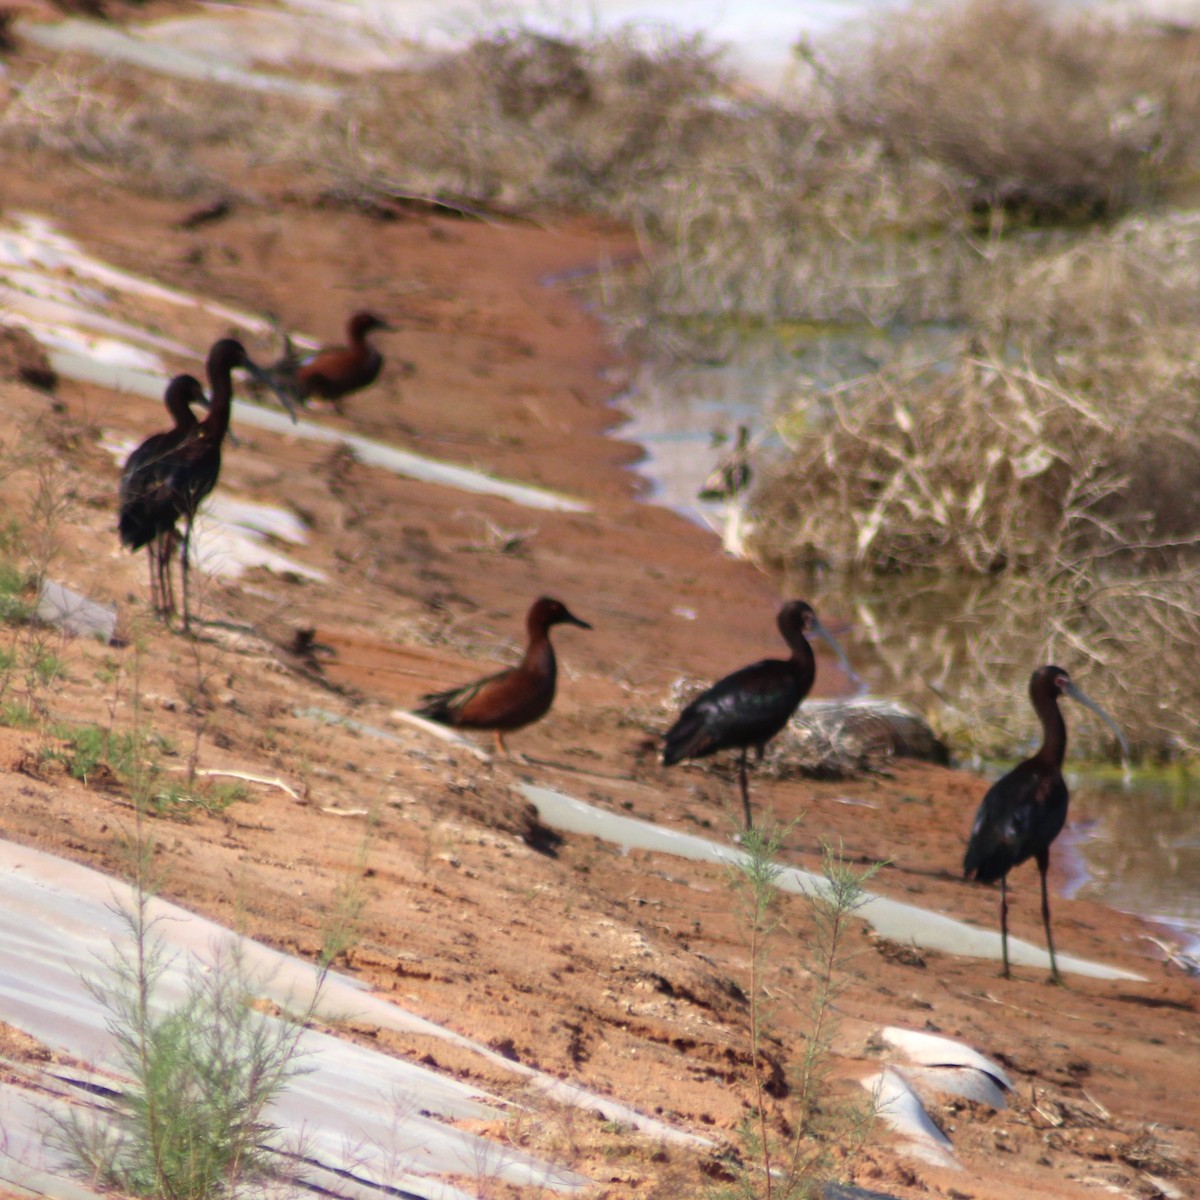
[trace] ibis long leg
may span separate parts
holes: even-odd
[[[747,749],[743,746],[739,760],[739,778],[741,794],[744,809],[745,829],[750,829],[753,825],[748,789]]]

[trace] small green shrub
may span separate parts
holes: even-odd
[[[134,1082],[114,1100],[114,1113],[104,1122],[89,1122],[75,1115],[61,1121],[56,1138],[94,1181],[132,1196],[178,1200],[207,1200],[215,1195],[237,1196],[268,1178],[279,1133],[265,1116],[268,1106],[302,1068],[297,1058],[298,1042],[312,1007],[296,1025],[264,1017],[253,1008],[254,987],[236,945],[207,969],[189,966],[185,996],[173,1007],[163,1007],[157,996],[170,963],[149,913],[149,895],[140,888],[134,908],[123,914],[132,937],[132,949],[118,952],[108,979],[88,985],[110,1015],[109,1028],[116,1038],[121,1066]]]
[[[732,876],[750,961],[749,1000],[751,1078],[754,1092],[751,1110],[739,1131],[740,1155],[729,1164],[733,1182],[714,1191],[721,1200],[806,1200],[824,1195],[824,1185],[862,1148],[875,1116],[871,1101],[841,1100],[829,1082],[833,1042],[837,1026],[837,1001],[849,985],[845,939],[848,921],[867,898],[863,887],[882,864],[857,873],[826,845],[824,852],[824,879],[810,895],[814,926],[801,947],[801,960],[811,979],[808,1029],[802,1062],[777,1068],[765,1053],[772,1013],[768,995],[769,946],[778,952],[779,856],[790,828],[763,823],[741,833],[744,855]]]
[[[190,783],[173,781],[161,786],[156,776],[155,785],[150,788],[143,801],[146,814],[160,818],[187,822],[198,815],[219,815],[234,803],[245,800],[247,795],[245,787],[239,783],[214,784],[197,780]]]
[[[68,673],[64,662],[58,655],[39,647],[30,664],[30,669],[39,684],[46,686],[64,679]]]
[[[39,719],[37,715],[27,703],[13,701],[8,701],[0,705],[0,723],[15,728],[32,728],[38,725]]]
[[[30,581],[27,575],[12,563],[0,560],[0,622],[7,624],[21,624],[27,621],[32,610],[30,598]]]
[[[48,761],[61,762],[71,776],[85,783],[102,763],[111,768],[118,776],[127,781],[137,770],[138,756],[142,752],[144,740],[132,734],[119,734],[96,725],[68,725],[58,724],[48,727],[47,734],[62,744],[45,746],[41,755]]]

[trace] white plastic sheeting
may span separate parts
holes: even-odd
[[[1007,1102],[1005,1093],[1013,1090],[1012,1081],[1001,1067],[966,1044],[948,1037],[893,1026],[881,1030],[880,1037],[892,1049],[897,1068],[923,1096],[932,1091],[949,1093],[998,1109],[1005,1109]]]
[[[293,1079],[273,1110],[272,1120],[302,1143],[305,1157],[334,1172],[347,1172],[360,1183],[397,1188],[434,1200],[462,1200],[492,1180],[569,1192],[590,1182],[574,1172],[454,1127],[446,1122],[494,1117],[501,1114],[501,1101],[420,1066],[315,1031],[304,1031],[298,1044],[304,1072]],[[97,872],[26,847],[0,841],[0,1017],[48,1045],[103,1070],[116,1070],[115,1043],[107,1027],[109,1016],[84,981],[102,979],[116,947],[130,947],[129,928],[119,913],[133,904],[128,887]],[[151,901],[154,932],[172,957],[156,1002],[169,1003],[184,993],[188,963],[211,964],[229,949],[233,934],[166,901]],[[314,990],[314,968],[253,942],[240,941],[240,953],[257,991],[287,1007],[302,1009]],[[28,1114],[20,1096],[2,1103],[10,1121],[0,1141],[1,1178],[18,1167],[54,1171],[54,1162],[42,1163],[29,1148],[45,1144],[48,1123]],[[377,1021],[386,1014],[394,1028],[441,1030],[372,996],[346,977],[331,976],[322,997],[322,1011],[343,1017],[364,1014]]]
[[[734,863],[746,858],[744,852],[732,846],[605,811],[550,788],[521,783],[520,790],[536,807],[543,822],[557,830],[594,836],[625,847],[659,852],[700,861]],[[868,899],[855,913],[886,938],[952,954],[1001,960],[1000,935],[912,905],[867,893]],[[1063,954],[1056,955],[1060,970],[1102,979],[1141,981],[1143,977],[1122,969]],[[777,881],[781,889],[803,895],[820,894],[828,885],[822,877],[799,869],[784,866]],[[1009,957],[1013,964],[1049,969],[1049,955],[1037,945],[1009,937]]]
[[[274,332],[271,323],[257,315],[156,283],[110,265],[89,254],[40,215],[24,213],[9,217],[9,224],[0,224],[0,301],[5,323],[23,327],[46,348],[52,367],[63,376],[151,398],[161,399],[172,370],[164,355],[193,360],[188,367],[196,375],[205,354],[152,331],[151,315],[164,309],[192,309],[221,324],[265,335]],[[287,436],[350,448],[359,462],[410,478],[472,493],[500,497],[526,507],[551,511],[586,512],[589,504],[545,489],[499,478],[305,420],[295,423],[281,411],[238,403],[233,421]],[[115,317],[109,311],[119,299],[135,311]],[[293,337],[295,346],[316,346],[312,338]]]
[[[897,1071],[890,1067],[884,1069],[879,1075],[862,1081],[862,1086],[874,1094],[879,1117],[902,1138],[903,1148],[911,1155],[938,1166],[947,1167],[960,1167],[948,1138],[933,1122],[913,1088]]]

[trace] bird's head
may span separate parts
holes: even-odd
[[[206,409],[211,405],[200,383],[194,376],[184,374],[173,377],[166,388],[164,399],[165,405],[178,426],[189,426],[195,423],[196,419],[192,411],[193,404]]]
[[[834,653],[849,679],[857,686],[863,688],[862,681],[852,667],[841,645],[821,623],[811,605],[801,600],[791,600],[784,604],[777,617],[778,627],[787,644],[795,650],[799,642],[806,642],[808,636],[813,635],[822,638]]]
[[[258,366],[251,358],[241,342],[233,338],[223,338],[214,343],[207,356],[206,368],[211,387],[215,394],[220,380],[228,381],[234,369],[242,369],[258,382],[272,391],[295,422],[297,417],[294,401],[277,383],[271,373]]]
[[[365,310],[354,313],[349,319],[347,327],[350,340],[354,341],[375,330],[391,331],[395,328],[382,317],[371,311]]]
[[[1089,697],[1072,681],[1068,672],[1057,665],[1049,664],[1036,669],[1031,676],[1029,693],[1036,710],[1047,697],[1056,702],[1059,696],[1066,696],[1092,711],[1108,726],[1121,746],[1124,759],[1127,763],[1130,756],[1129,745],[1123,733],[1108,712]]]
[[[562,602],[556,599],[543,596],[536,600],[531,607],[527,616],[527,625],[530,630],[545,630],[554,625],[566,623],[590,630],[592,626],[572,614]]]

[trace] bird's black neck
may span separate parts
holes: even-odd
[[[222,363],[209,366],[210,398],[210,413],[202,423],[206,434],[219,441],[223,439],[229,427],[233,394],[231,369]]]
[[[169,405],[169,410],[174,422],[174,428],[178,431],[191,429],[199,423],[188,402],[182,401],[175,405]]]
[[[1038,697],[1035,706],[1043,727],[1043,743],[1036,757],[1053,768],[1060,769],[1065,757],[1067,742],[1067,733],[1065,721],[1060,710],[1057,695]]]
[[[792,651],[790,662],[803,682],[806,691],[810,689],[815,679],[816,667],[814,651],[808,641],[801,635],[797,635],[793,638],[789,638],[788,643]]]

